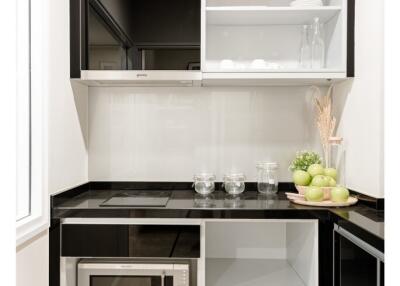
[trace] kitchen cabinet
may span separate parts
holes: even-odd
[[[84,224],[63,224],[61,232],[61,255],[65,257],[152,257],[197,258],[200,254],[200,227],[195,225],[135,225],[113,224],[98,224],[94,225]]]
[[[173,0],[169,1],[157,0],[146,1],[112,0],[70,0],[71,78],[91,86],[214,86],[219,85],[234,86],[292,85],[329,84],[354,76],[354,0],[323,0],[324,6],[314,7],[292,7],[289,0]],[[323,25],[323,37],[325,45],[325,65],[321,68],[299,68],[299,58],[302,26],[311,24],[316,16]]]
[[[210,286],[261,285],[301,286],[306,285],[311,286],[319,284],[318,241],[318,222],[314,220],[292,220],[280,219],[278,220],[242,221],[229,220],[219,221],[206,221],[205,226],[205,285]]]
[[[158,85],[161,81],[162,85],[177,85],[190,86],[200,79],[200,0],[150,0],[131,1],[127,0],[70,0],[71,78],[90,85]]]
[[[384,257],[383,253],[346,230],[336,225],[335,224],[334,235],[334,286],[384,286]]]
[[[354,76],[354,0],[332,0],[324,1],[325,6],[315,7],[294,7],[290,6],[291,1],[276,1],[270,0],[250,1],[228,1],[206,0],[203,12],[202,33],[202,59],[203,85],[230,85],[309,84],[327,84]],[[325,45],[325,66],[321,68],[302,68],[299,64],[299,58],[303,25],[310,25],[316,17],[321,22],[323,31],[322,35]]]

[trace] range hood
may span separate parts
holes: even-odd
[[[201,86],[202,75],[201,71],[196,71],[178,70],[174,71],[156,70],[145,70],[141,71],[125,70],[81,70],[81,79],[72,79],[86,85],[91,86],[138,86],[136,87],[145,86],[158,86],[162,87],[171,86]]]

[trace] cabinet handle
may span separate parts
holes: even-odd
[[[143,77],[147,77],[149,75],[147,74],[137,74],[137,78]]]
[[[362,249],[370,254],[383,262],[384,262],[384,253],[383,253],[374,247],[354,235],[341,227],[340,227],[336,225],[335,226],[334,230],[342,236],[346,238]]]

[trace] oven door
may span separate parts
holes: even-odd
[[[133,263],[106,263],[80,262],[78,265],[78,286],[189,286],[189,266],[185,264],[163,264]]]

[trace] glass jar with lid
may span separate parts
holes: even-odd
[[[229,174],[224,175],[224,187],[226,192],[231,195],[237,195],[241,193],[245,190],[245,182],[246,176],[242,173],[233,173]]]
[[[263,194],[276,194],[278,190],[278,164],[275,162],[259,162],[257,165],[257,187],[259,192]]]
[[[195,189],[196,192],[204,196],[212,193],[215,189],[215,183],[216,177],[214,174],[210,173],[200,173],[195,175],[194,176],[194,181],[193,185]]]

